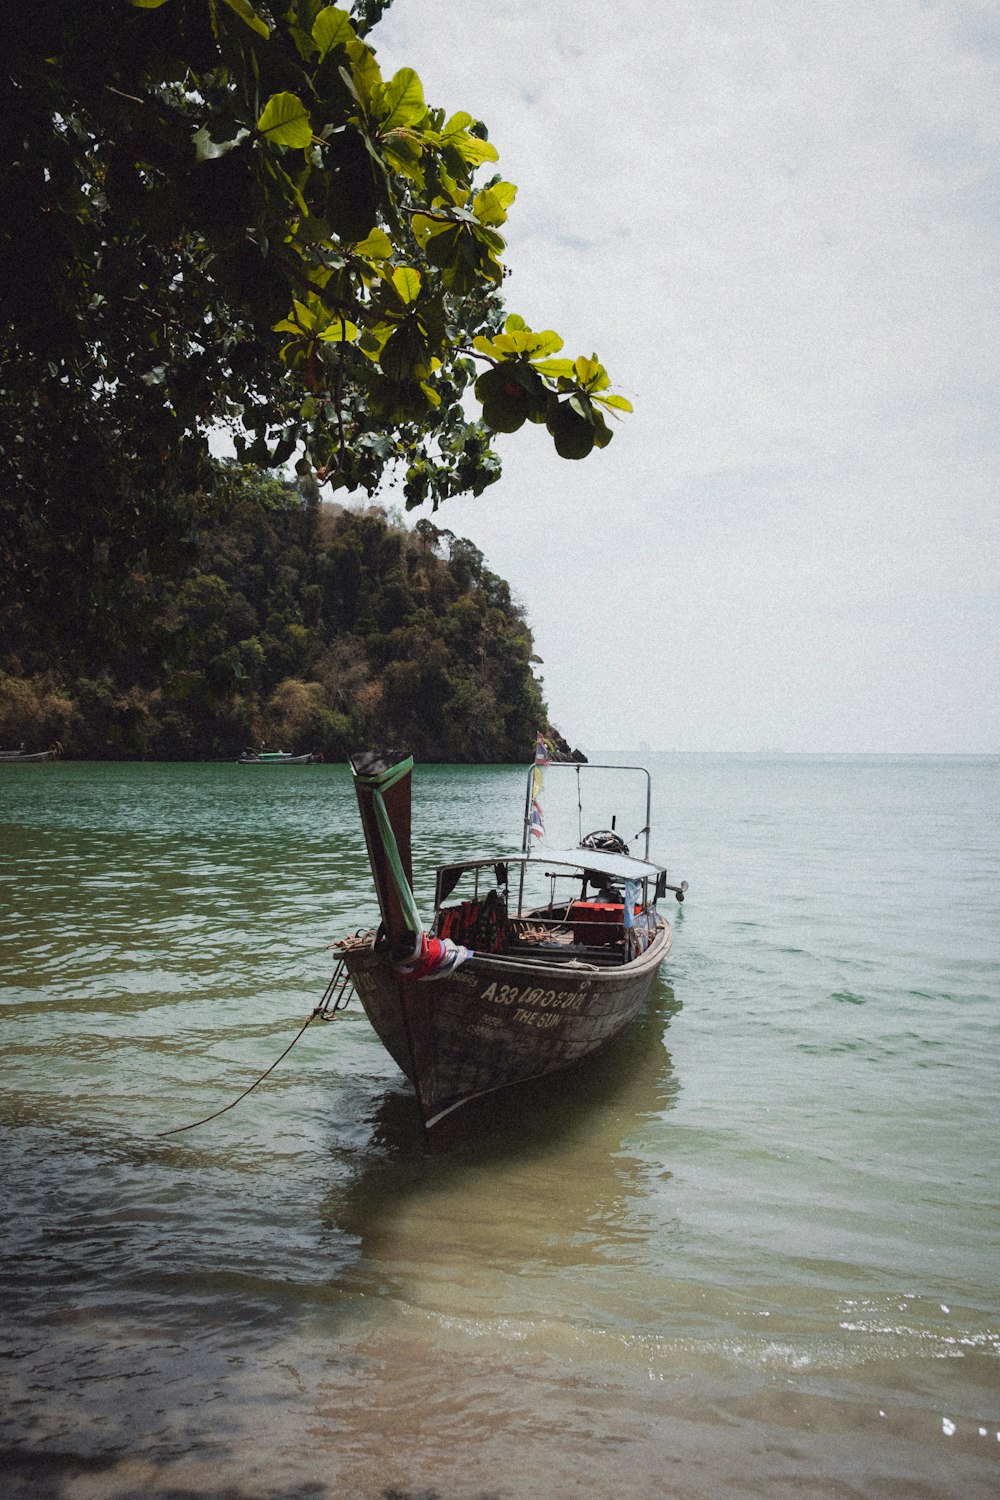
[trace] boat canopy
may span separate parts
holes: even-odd
[[[655,881],[658,897],[666,891],[666,867],[646,861],[611,852],[580,847],[568,850],[539,849],[502,856],[485,856],[439,867],[437,871],[435,906],[440,906],[456,888],[464,874],[491,869],[498,884],[506,884],[511,867],[525,871],[529,868],[544,867],[547,874],[552,866],[564,867],[567,875],[587,872],[622,881]]]
[[[541,863],[566,865],[591,871],[617,879],[639,881],[645,879],[654,879],[665,872],[665,867],[626,855],[608,851],[583,847],[567,850],[553,850],[542,847],[528,851],[525,862],[535,865]]]

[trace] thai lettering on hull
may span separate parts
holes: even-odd
[[[481,993],[481,1000],[504,1006],[516,1005],[522,1009],[529,1007],[557,1011],[580,1011],[588,997],[590,981],[585,979],[579,987],[571,990],[559,990],[528,986],[507,985],[493,982]]]

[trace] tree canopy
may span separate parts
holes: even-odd
[[[17,5],[5,22],[3,70],[11,83],[0,131],[5,212],[0,230],[0,512],[2,557],[14,586],[49,597],[57,577],[71,607],[82,578],[92,607],[141,548],[165,560],[185,534],[184,496],[212,491],[210,434],[224,425],[242,462],[272,468],[292,459],[332,490],[375,492],[388,471],[400,475],[407,507],[484,489],[500,472],[492,437],[529,421],[546,426],[561,456],[578,459],[611,440],[608,414],[629,409],[596,357],[566,358],[554,331],[534,331],[502,306],[503,228],[517,189],[494,170],[497,154],[481,121],[428,105],[412,68],[383,79],[368,33],[387,5],[381,0],[356,0],[351,10],[313,0],[93,0],[48,0],[44,6]]]
[[[533,642],[522,610],[474,544],[422,518],[411,531],[377,506],[349,510],[305,498],[294,487],[253,469],[232,471],[229,497],[212,523],[200,527],[186,566],[175,578],[135,571],[128,580],[132,608],[119,614],[120,629],[109,636],[99,661],[82,667],[69,656],[34,650],[15,608],[6,611],[4,639],[17,653],[0,652],[0,743],[42,747],[58,739],[69,757],[177,759],[234,758],[245,746],[270,745],[341,759],[361,743],[404,743],[422,760],[524,762],[532,756],[536,730],[546,727],[546,709],[533,668]]]

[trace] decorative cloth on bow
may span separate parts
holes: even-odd
[[[419,981],[433,981],[447,976],[473,955],[470,950],[449,940],[432,937],[422,931],[418,950],[406,961],[393,965],[393,971],[401,978]]]

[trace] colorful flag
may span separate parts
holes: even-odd
[[[537,798],[533,798],[531,806],[530,825],[530,831],[532,836],[540,839],[544,837],[544,820],[542,810]]]
[[[540,730],[536,735],[536,742],[532,786],[532,797],[529,828],[532,837],[540,839],[544,838],[544,818],[540,802],[543,780],[543,768],[549,764],[548,748]]]

